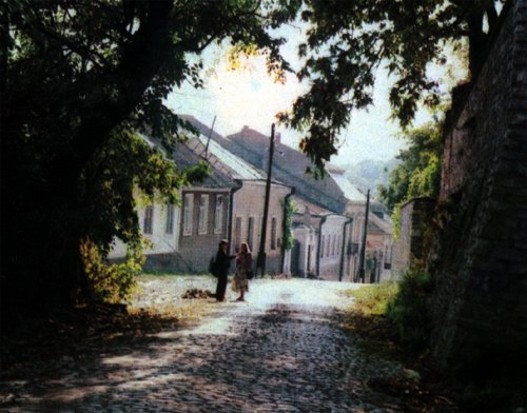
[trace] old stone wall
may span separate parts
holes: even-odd
[[[479,369],[489,370],[511,365],[509,358],[519,366],[527,353],[527,0],[513,0],[504,15],[500,32],[496,37],[485,64],[469,88],[462,90],[447,121],[439,219],[443,226],[438,251],[429,267],[436,281],[436,291],[433,304],[433,316],[435,323],[432,342],[434,359],[440,368]]]
[[[401,277],[406,270],[414,266],[417,262],[426,260],[424,248],[425,244],[424,235],[424,230],[429,225],[436,201],[430,198],[423,197],[410,200],[401,207],[400,214],[400,222],[399,239],[393,244],[392,263],[392,278],[396,279]]]

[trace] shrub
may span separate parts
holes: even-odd
[[[82,242],[80,247],[81,255],[85,271],[89,280],[93,298],[98,301],[110,303],[118,303],[130,300],[137,287],[136,276],[140,273],[145,260],[142,250],[141,245],[134,248],[128,248],[127,253],[126,260],[121,263],[109,264],[105,263],[98,247],[93,241],[87,239]]]
[[[405,274],[399,285],[399,291],[389,303],[386,308],[386,316],[392,320],[398,328],[397,332],[401,343],[414,351],[422,351],[426,349],[429,341],[431,330],[431,316],[429,308],[429,303],[432,292],[432,281],[430,275],[422,271],[416,270],[408,270]]]

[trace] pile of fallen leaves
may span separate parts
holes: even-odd
[[[8,377],[29,368],[36,363],[42,362],[65,356],[76,356],[80,353],[86,355],[104,345],[120,340],[139,340],[159,331],[176,326],[180,320],[173,316],[169,316],[143,310],[128,312],[125,305],[95,304],[64,310],[57,310],[46,316],[21,317],[11,331],[3,331],[0,340],[1,351],[0,356],[0,371],[3,378]]]
[[[209,290],[203,290],[195,288],[186,291],[182,296],[183,299],[188,299],[205,298],[209,298],[216,297],[214,296],[216,295]]]

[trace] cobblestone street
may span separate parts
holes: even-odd
[[[20,380],[0,383],[1,388],[17,394],[17,402],[9,407],[0,408],[1,412],[138,412],[404,412],[398,399],[372,391],[366,383],[369,378],[403,374],[403,368],[397,364],[365,354],[353,337],[339,329],[335,313],[349,305],[350,299],[338,294],[340,290],[351,288],[353,284],[306,280],[255,280],[245,302],[235,302],[232,291],[227,302],[215,304],[218,309],[194,326],[165,331],[138,342],[116,344],[103,349],[95,356],[67,357],[49,364],[47,371],[35,371],[33,376]],[[165,285],[159,294],[174,294],[177,289],[172,290]],[[204,277],[206,288],[212,289],[214,280]]]

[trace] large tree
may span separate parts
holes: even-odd
[[[133,131],[147,131],[170,151],[184,123],[162,106],[162,100],[174,86],[188,80],[199,87],[201,65],[198,56],[209,44],[228,39],[234,44],[251,44],[267,52],[271,69],[284,71],[288,67],[280,58],[278,49],[283,40],[270,37],[266,29],[290,18],[287,1],[276,5],[252,0],[163,0],[147,1],[125,0],[9,0],[0,4],[1,18],[0,60],[2,205],[1,212],[1,301],[4,311],[18,308],[39,307],[45,302],[67,301],[83,287],[84,274],[79,257],[79,241],[88,238],[94,240],[104,251],[116,234],[127,241],[137,240],[138,233],[133,191],[138,187],[151,196],[157,191],[173,201],[180,186],[193,177],[180,170],[159,151],[151,148]]]
[[[83,273],[79,261],[79,240],[88,237],[105,249],[115,234],[129,240],[138,233],[132,191],[137,186],[152,194],[156,188],[169,197],[190,178],[131,132],[146,130],[169,150],[182,123],[161,104],[173,86],[189,80],[199,87],[201,65],[196,57],[211,43],[229,39],[234,44],[250,45],[265,50],[269,58],[269,69],[279,72],[290,69],[280,56],[281,39],[272,38],[269,30],[300,17],[310,26],[306,43],[300,51],[306,63],[299,76],[310,81],[310,91],[296,101],[292,113],[283,117],[293,126],[307,131],[301,147],[319,167],[335,153],[338,133],[349,122],[351,110],[369,106],[376,67],[385,63],[396,80],[390,98],[396,114],[404,126],[409,123],[421,98],[432,105],[435,84],[427,78],[426,67],[430,62],[442,62],[442,46],[448,41],[468,36],[472,71],[477,70],[485,45],[484,18],[493,29],[497,14],[493,0],[303,0],[8,0],[0,3],[0,79],[2,228],[1,247],[1,304],[12,309],[18,303],[39,305],[43,298],[62,300],[82,285]]]
[[[306,42],[300,46],[299,52],[305,63],[298,73],[299,78],[310,82],[310,91],[297,99],[290,113],[282,113],[282,121],[306,133],[300,145],[320,169],[337,150],[339,134],[350,121],[353,110],[366,108],[372,104],[372,95],[377,69],[382,66],[387,68],[393,82],[389,97],[394,117],[398,119],[403,127],[409,126],[419,105],[435,106],[439,101],[437,82],[429,77],[427,70],[431,64],[443,65],[446,60],[447,45],[465,46],[459,41],[468,40],[469,67],[472,77],[476,74],[485,58],[489,40],[498,24],[498,12],[505,1],[494,0],[305,0],[300,17],[308,26]]]

